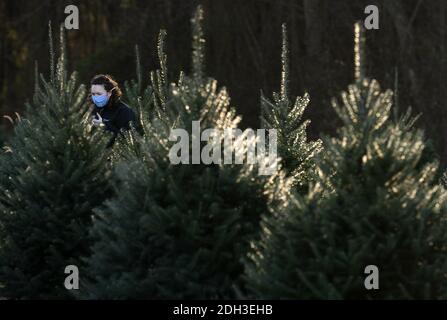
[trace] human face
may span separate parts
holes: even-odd
[[[112,93],[106,91],[104,85],[102,84],[95,84],[91,86],[91,95],[102,95],[107,94],[107,95],[109,99]]]
[[[107,92],[104,87],[104,85],[100,84],[102,85],[92,85],[91,90],[92,101],[94,102],[97,107],[104,107],[108,102],[110,98],[111,94],[111,92]]]

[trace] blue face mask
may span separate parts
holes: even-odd
[[[102,95],[92,95],[92,100],[97,107],[104,107],[108,102],[109,98],[106,93]]]

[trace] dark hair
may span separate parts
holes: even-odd
[[[122,92],[117,82],[110,75],[106,74],[96,74],[92,79],[90,83],[92,85],[103,85],[106,91],[109,92],[113,89],[111,96],[107,105],[113,105],[117,103],[120,99],[122,95]],[[89,102],[93,104],[91,98],[91,91],[88,96]]]

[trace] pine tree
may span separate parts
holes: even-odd
[[[160,69],[150,72],[150,85],[144,86],[143,85],[140,56],[138,46],[135,47],[136,55],[136,73],[137,79],[129,82],[125,82],[124,98],[128,103],[136,108],[138,117],[137,126],[139,130],[140,134],[144,134],[145,122],[150,122],[158,110],[164,110],[164,106],[166,98],[167,84],[167,57],[165,53],[165,44],[166,32],[163,28],[158,35],[157,51],[160,64]]]
[[[166,31],[162,29],[159,34],[158,38],[157,51],[160,64],[160,69],[150,72],[150,83],[144,87],[142,76],[140,56],[138,46],[135,47],[136,57],[136,72],[137,80],[133,79],[124,83],[124,101],[134,108],[137,115],[135,123],[131,123],[129,131],[125,134],[118,136],[111,154],[110,160],[114,164],[124,161],[130,156],[142,157],[141,142],[141,137],[145,135],[150,135],[152,121],[155,117],[162,118],[161,113],[165,111],[166,97],[168,88],[167,71],[167,57],[164,50],[164,46],[166,35]]]
[[[192,120],[200,120],[200,129],[212,128],[219,129],[236,128],[240,119],[230,105],[228,94],[224,88],[218,89],[216,80],[205,77],[204,58],[204,41],[201,23],[204,15],[200,6],[193,17],[193,51],[192,76],[181,75],[179,81],[168,86],[165,103],[157,107],[157,116],[144,124],[147,133],[139,141],[142,151],[141,156],[128,157],[127,161],[118,163],[115,173],[115,183],[116,196],[106,202],[105,207],[98,210],[91,235],[97,240],[92,249],[93,253],[87,260],[89,267],[89,284],[79,293],[85,298],[141,299],[188,298],[220,298],[233,297],[243,293],[241,278],[243,267],[241,260],[248,250],[249,241],[257,237],[260,217],[267,209],[268,203],[285,194],[287,188],[280,171],[270,176],[259,176],[257,165],[238,164],[172,164],[169,159],[169,152],[174,143],[169,138],[172,129],[184,128],[191,135]],[[235,144],[236,150],[243,152],[249,144],[239,139]],[[222,137],[213,137],[213,143],[221,143]]]
[[[5,151],[0,158],[0,296],[23,299],[70,298],[71,294],[64,286],[66,265],[76,265],[82,275],[83,267],[80,257],[87,254],[90,243],[88,232],[93,212],[92,208],[101,204],[111,190],[108,181],[109,171],[105,149],[107,137],[91,132],[89,112],[86,101],[86,89],[84,85],[78,85],[75,72],[68,76],[63,25],[60,30],[60,54],[56,67],[54,65],[54,54],[50,23],[50,82],[36,71],[35,90],[32,102],[28,103],[24,114],[15,126],[13,136],[5,147]]]
[[[313,141],[308,141],[306,132],[311,120],[302,121],[303,114],[309,102],[309,96],[307,93],[302,97],[297,97],[294,102],[289,97],[289,58],[287,34],[286,24],[282,24],[282,58],[281,89],[280,94],[273,92],[273,101],[268,100],[261,92],[261,127],[266,128],[276,129],[278,138],[278,153],[282,160],[283,167],[286,171],[294,180],[294,184],[301,192],[305,193],[314,173],[315,167],[315,157],[322,151],[322,144],[321,140]]]
[[[143,87],[143,83],[141,73],[141,67],[139,50],[137,45],[135,46],[136,58],[136,70],[137,80],[132,79],[129,83],[127,80],[124,84],[124,98],[125,102],[131,106],[136,109],[136,114],[137,118],[134,124],[138,130],[140,134],[144,134],[143,129],[143,123],[145,117],[150,118],[153,105],[150,103],[153,98],[154,92],[150,86]],[[143,106],[147,106],[152,107],[148,110],[147,108],[143,108]]]
[[[246,281],[253,296],[267,298],[321,299],[409,299],[447,298],[447,280],[446,276],[447,260],[447,192],[437,183],[436,174],[438,161],[423,159],[425,140],[422,130],[413,128],[409,117],[402,117],[399,123],[391,121],[392,92],[388,90],[383,92],[376,81],[365,78],[363,44],[364,40],[360,24],[356,24],[356,81],[347,91],[342,93],[342,103],[335,99],[332,104],[343,123],[335,138],[324,138],[325,156],[317,161],[318,178],[306,196],[295,194],[284,208],[280,208],[274,217],[265,216],[262,222],[263,233],[259,242],[254,243],[250,258],[246,262]],[[367,290],[365,268],[370,265],[377,266],[379,273],[379,290]]]

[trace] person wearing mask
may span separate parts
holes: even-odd
[[[98,74],[91,79],[90,98],[94,106],[91,114],[93,118],[92,123],[94,127],[103,127],[104,129],[113,133],[112,137],[106,146],[106,148],[111,148],[113,145],[118,134],[123,130],[130,130],[130,122],[135,121],[135,114],[131,108],[128,105],[121,101],[122,92],[118,84],[110,75],[104,74]]]

